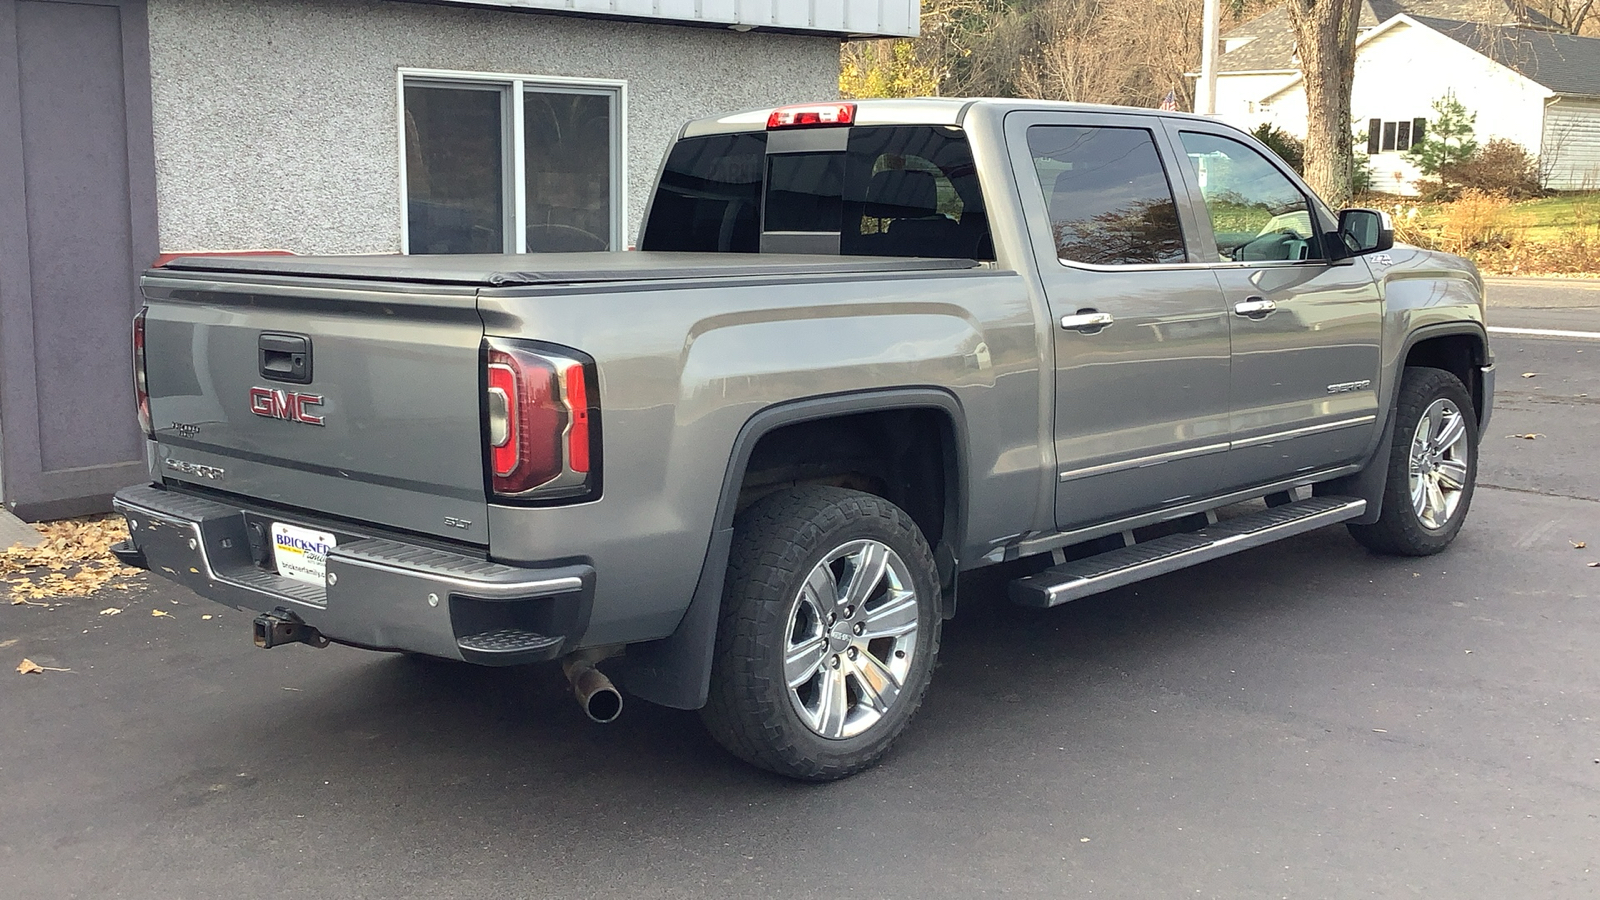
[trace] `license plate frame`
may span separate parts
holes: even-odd
[[[321,587],[326,585],[326,558],[328,551],[337,546],[337,538],[333,534],[315,529],[274,521],[271,525],[272,547],[275,567],[280,576]]]

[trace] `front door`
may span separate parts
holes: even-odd
[[[1184,223],[1191,211],[1179,204],[1160,149],[1167,141],[1154,117],[1082,114],[1012,113],[1006,127],[1014,167],[1023,186],[1023,202],[1051,315],[1056,374],[1054,434],[1057,463],[1056,522],[1064,530],[1202,497],[1215,491],[1228,446],[1229,322],[1215,276],[1190,254]]]
[[[1323,235],[1337,227],[1294,179],[1254,148],[1224,132],[1185,120],[1171,124],[1187,162],[1183,173],[1204,200],[1219,259],[1214,268],[1230,315],[1232,356],[1230,451],[1223,488],[1243,488],[1292,478],[1357,460],[1369,447],[1377,419],[1382,315],[1381,298],[1364,258],[1327,259]]]

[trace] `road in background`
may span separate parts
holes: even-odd
[[[0,894],[7,898],[644,898],[1305,897],[1592,898],[1600,895],[1600,574],[1599,445],[1600,341],[1496,337],[1501,398],[1482,443],[1480,487],[1463,534],[1447,553],[1421,561],[1372,557],[1335,527],[1047,611],[1010,607],[993,572],[969,579],[922,714],[882,766],[842,783],[810,787],[767,776],[733,761],[705,736],[694,715],[632,701],[614,726],[584,721],[556,669],[483,670],[342,648],[253,650],[246,617],[158,580],[54,608],[0,606]],[[1514,291],[1496,286],[1492,323],[1545,314],[1600,332],[1600,318],[1569,307],[1500,306]],[[10,671],[23,656],[72,671],[23,676]]]

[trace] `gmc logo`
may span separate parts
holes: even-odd
[[[251,412],[259,416],[318,426],[324,426],[324,417],[311,414],[307,408],[323,405],[324,396],[281,389],[271,389],[263,387],[251,387],[249,394]]]

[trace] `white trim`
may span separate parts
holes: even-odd
[[[1566,330],[1524,328],[1491,326],[1487,328],[1487,332],[1500,334],[1530,336],[1569,338],[1600,340],[1600,332],[1593,332]]]
[[[628,214],[628,82],[622,79],[535,75],[499,72],[397,67],[397,115],[401,254],[409,254],[409,203],[405,117],[405,89],[408,82],[467,85],[500,88],[510,105],[509,111],[502,107],[502,122],[510,121],[505,133],[509,141],[506,154],[510,170],[510,194],[505,226],[511,230],[511,252],[526,253],[527,188],[525,166],[526,160],[524,95],[531,91],[590,94],[607,97],[610,106],[612,151],[610,163],[611,202],[610,245],[613,251],[626,250],[625,233]]]

